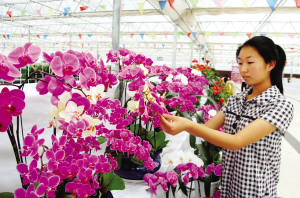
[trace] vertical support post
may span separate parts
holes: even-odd
[[[193,57],[194,46],[194,42],[192,42],[191,47],[191,54],[189,67],[192,65]]]
[[[113,21],[112,28],[113,26],[112,37],[112,41],[113,51],[118,50],[119,45],[120,31],[120,23],[121,5],[121,1],[119,0],[114,0],[113,3]],[[119,72],[119,64],[117,63],[111,63],[111,72],[113,73],[117,73],[118,70]]]
[[[291,62],[292,66],[290,76],[290,81],[292,81],[293,70],[293,66],[294,64],[292,60],[292,64]]]
[[[199,63],[198,61],[199,65],[201,61],[201,46],[200,48],[199,52],[200,50],[199,55]]]
[[[98,53],[98,41],[97,44],[97,53],[96,51],[97,54],[96,55],[97,61],[101,61],[99,59],[100,57]]]
[[[30,26],[28,26],[28,40],[30,44]]]
[[[176,67],[176,60],[177,44],[177,40],[178,24],[178,20],[174,21],[174,29],[173,44],[173,49],[172,64],[172,68],[175,69]]]

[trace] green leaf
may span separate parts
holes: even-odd
[[[122,155],[117,155],[113,157],[116,159],[116,160],[118,164],[118,169],[120,169],[122,164]]]
[[[183,193],[187,196],[188,196],[187,191],[187,189],[185,185],[184,186],[184,182],[183,182],[181,177],[178,178],[179,186],[179,191],[181,189]]]
[[[210,197],[210,190],[212,178],[212,174],[208,175],[207,174],[204,178],[204,183],[205,193],[206,197]]]
[[[109,189],[108,189],[109,191],[114,190],[123,190],[125,189],[125,185],[123,179],[117,175],[115,174],[113,174],[113,177],[109,185]]]
[[[190,120],[192,120],[191,115],[190,117],[189,112],[185,111],[186,112],[180,112],[181,116],[186,118]]]
[[[205,123],[205,121],[203,117],[204,116],[202,116],[197,113],[195,113],[196,119],[198,124],[199,123]]]
[[[143,165],[143,163],[141,162],[139,162],[133,159],[131,159],[132,162],[137,165]]]
[[[170,140],[165,141],[162,145],[161,145],[157,147],[158,150],[163,148],[168,144]]]
[[[10,192],[4,192],[0,193],[0,198],[14,198],[14,194]]]
[[[166,144],[165,140],[166,136],[164,132],[160,131],[160,132],[149,131],[147,137],[147,138],[153,147],[154,147],[154,145],[156,146],[155,149],[161,148],[165,146]],[[155,134],[155,139],[154,136],[154,132]],[[156,141],[156,145],[155,143]]]
[[[120,83],[121,85],[120,81],[116,89],[115,94],[115,95],[114,99],[118,99],[119,101],[120,97]]]
[[[67,195],[63,198],[76,198],[71,195]]]
[[[174,98],[172,97],[177,97],[178,95],[178,93],[172,92],[168,92],[165,97],[167,99]]]
[[[190,134],[190,146],[195,149],[197,149],[196,142],[196,137],[195,136]]]
[[[101,136],[97,138],[98,142],[101,144],[105,143],[107,140],[105,137]]]
[[[113,169],[111,172],[107,173],[103,173],[103,185],[105,186],[109,186],[110,183],[112,179],[114,174]]]

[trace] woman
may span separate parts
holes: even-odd
[[[218,146],[223,147],[222,156],[221,195],[222,198],[262,197],[277,197],[277,191],[276,189],[279,177],[281,154],[281,140],[291,122],[293,115],[293,106],[283,95],[282,74],[286,59],[285,53],[281,47],[274,44],[272,40],[266,37],[258,36],[250,39],[237,49],[237,55],[240,73],[247,84],[254,86],[244,92],[231,96],[225,105],[213,118],[203,125],[198,124],[181,117],[166,115],[160,115],[161,128],[168,133],[175,135],[182,131],[186,131],[193,135],[201,137]],[[225,133],[216,131],[224,125],[225,127]]]

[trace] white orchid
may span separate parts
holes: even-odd
[[[85,90],[83,91],[88,95],[87,99],[88,98],[91,104],[96,104],[98,100],[100,100],[105,97],[104,89],[105,89],[104,85],[102,84],[100,84],[95,87],[90,87],[90,90],[89,91]]]
[[[217,111],[213,109],[211,110],[209,110],[208,113],[211,117],[214,117],[217,113]]]
[[[139,66],[144,72],[145,77],[149,72],[149,70],[142,65]]]
[[[195,164],[200,167],[200,166],[204,165],[203,161],[194,154],[194,150],[193,149],[189,149],[185,151],[180,150],[167,153],[162,157],[164,164],[168,164],[173,166],[174,167],[175,167],[180,164],[194,163]]]
[[[175,167],[180,164],[180,161],[179,156],[178,158],[175,154],[175,152],[171,152],[173,153],[166,153],[163,157],[163,163],[169,165],[173,165],[171,166]]]
[[[174,81],[172,80],[174,76],[171,74],[166,78],[166,82],[167,81],[171,83]]]
[[[130,111],[137,112],[139,108],[139,101],[131,101],[133,100],[129,101],[127,104],[127,107]]]
[[[181,74],[178,75],[174,78],[177,79],[181,80],[181,82],[185,85],[189,84],[188,83],[188,79],[185,75]]]
[[[78,119],[81,114],[82,114],[84,110],[84,106],[77,106],[77,104],[72,101],[69,101],[66,106],[65,110],[64,110],[59,113],[59,116],[63,118],[66,122],[70,122],[72,120],[76,120],[75,118],[77,117]]]
[[[61,125],[60,122],[57,121],[62,118],[59,115],[60,112],[64,110],[65,110],[65,104],[63,102],[59,101],[58,103],[58,107],[54,106],[55,105],[50,105],[50,112],[49,110],[48,115],[50,119],[49,125],[50,123],[49,129],[53,125],[58,129],[59,126]]]
[[[97,126],[101,124],[102,123],[99,119],[95,119],[88,115],[84,114],[80,117],[83,119],[87,120],[89,123],[90,124],[88,129],[82,132],[82,137],[85,138],[89,136],[96,136],[96,130],[95,126]]]
[[[67,91],[65,91],[60,95],[58,97],[59,100],[62,104],[66,104],[68,100],[70,100],[72,97],[71,93]]]
[[[194,69],[192,69],[191,73],[192,73],[197,76],[202,76],[202,72],[198,70]]]

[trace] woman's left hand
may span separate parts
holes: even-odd
[[[160,124],[162,129],[167,133],[172,134],[170,135],[175,135],[183,131],[186,131],[191,121],[182,117],[174,116],[166,114],[161,115],[160,113]]]

